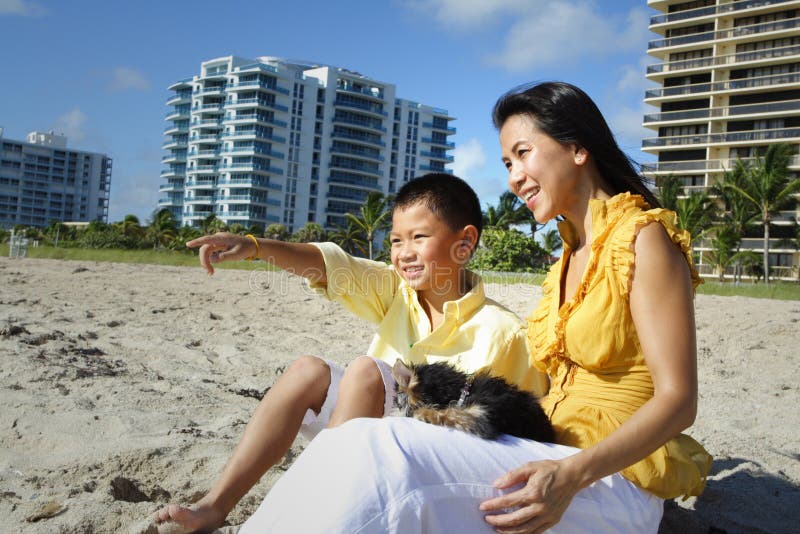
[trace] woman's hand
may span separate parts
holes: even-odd
[[[484,501],[480,506],[480,510],[490,512],[513,508],[512,512],[486,515],[485,519],[498,533],[540,533],[558,523],[574,496],[582,488],[577,479],[571,475],[569,467],[564,460],[556,461],[547,460],[535,462],[530,462],[505,474],[494,482],[495,488],[504,489],[515,485],[524,484],[521,488],[507,494]]]
[[[256,249],[254,241],[247,237],[226,232],[216,233],[217,234],[208,235],[195,239],[186,243],[187,247],[193,248],[200,247],[199,252],[199,257],[201,265],[206,269],[209,275],[214,275],[214,269],[212,264],[230,260],[241,260],[251,256],[255,253]]]

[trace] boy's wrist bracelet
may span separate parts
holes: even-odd
[[[247,261],[251,261],[255,260],[260,259],[260,246],[257,239],[254,235],[250,234],[246,234],[245,237],[248,238],[252,239],[255,245],[256,249],[255,255],[245,258]]]

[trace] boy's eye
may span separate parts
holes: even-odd
[[[414,239],[419,239],[427,237],[426,235],[422,234],[415,234],[414,237]]]

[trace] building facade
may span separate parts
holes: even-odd
[[[0,227],[9,228],[19,224],[27,226],[45,227],[52,221],[98,221],[107,222],[112,165],[112,160],[104,154],[81,151],[67,148],[67,137],[52,133],[31,132],[25,142],[4,138],[0,129]]]
[[[671,175],[681,178],[686,191],[705,190],[716,183],[740,158],[745,161],[763,153],[770,144],[788,142],[796,148],[789,168],[795,177],[800,170],[800,45],[800,0],[696,0],[692,1],[648,0],[648,6],[661,12],[650,19],[650,30],[660,36],[648,44],[648,53],[659,61],[648,67],[647,78],[659,84],[658,88],[646,91],[645,102],[656,108],[654,113],[645,115],[644,124],[658,135],[643,140],[643,150],[657,156],[657,162],[645,167],[645,174],[654,179]],[[781,214],[771,231],[769,263],[773,268],[773,276],[796,279],[800,260],[800,252],[786,241],[794,235],[794,226],[800,212],[788,211]],[[763,228],[756,226],[744,236],[742,247],[763,254]],[[700,240],[695,245],[701,275],[713,275],[711,265],[704,265],[703,251],[709,250],[708,241]]]
[[[172,85],[168,106],[164,164],[159,208],[168,208],[182,225],[197,226],[212,213],[227,224],[257,225],[284,224],[292,232],[313,221],[327,228],[345,225],[345,213],[356,212],[372,191],[390,194],[415,175],[427,172],[449,172],[444,166],[454,159],[448,153],[455,145],[447,140],[454,132],[447,111],[396,97],[395,85],[378,81],[343,68],[299,63],[271,57],[252,59],[226,57],[202,62],[200,74]]]

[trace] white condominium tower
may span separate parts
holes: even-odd
[[[396,97],[394,84],[377,81],[343,68],[295,62],[273,57],[250,59],[227,57],[202,62],[200,74],[171,85],[167,121],[163,178],[159,208],[169,208],[182,225],[197,226],[212,213],[227,224],[239,223],[247,227],[282,223],[292,232],[312,221],[329,228],[345,224],[344,213],[357,212],[371,191],[391,194],[412,177],[425,172],[449,172],[444,166],[454,159],[447,152],[455,147],[447,138],[454,133],[447,111]]]
[[[107,221],[112,161],[107,155],[67,148],[67,137],[51,132],[31,132],[25,141],[5,138],[0,127],[0,228],[10,228],[17,225],[44,227],[53,221],[70,222]]]
[[[687,192],[704,189],[712,185],[741,158],[745,160],[765,151],[770,144],[787,142],[795,146],[795,155],[800,144],[800,0],[698,0],[694,1],[648,0],[648,6],[662,12],[650,19],[650,29],[661,37],[649,42],[648,53],[659,61],[648,68],[647,77],[661,86],[646,92],[645,102],[657,109],[643,118],[645,126],[657,131],[657,137],[643,139],[643,151],[657,155],[657,163],[644,169],[652,179],[672,175],[681,179]],[[771,232],[769,261],[778,277],[790,277],[800,263],[799,252],[785,241],[794,231],[792,220],[799,216],[797,211],[784,212]],[[756,227],[743,238],[743,247],[763,254],[762,229]],[[790,168],[796,174],[800,170],[800,157],[794,155]],[[711,274],[710,266],[701,264],[701,274]],[[701,242],[696,244],[696,251],[705,249]]]

